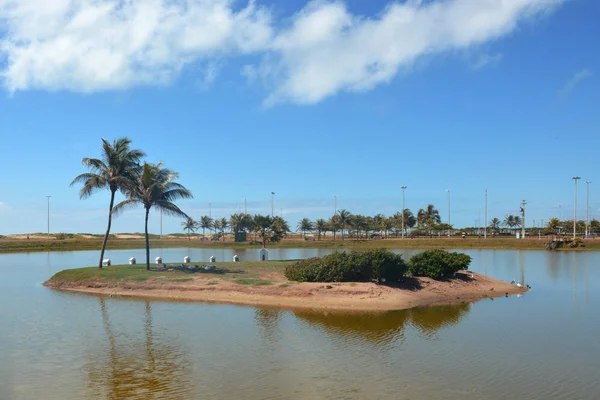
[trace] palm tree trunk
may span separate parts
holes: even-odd
[[[149,241],[148,228],[149,208],[146,208],[145,223],[145,234],[146,254],[146,270],[150,270],[150,265],[149,261],[150,253]]]
[[[344,241],[344,229],[345,227],[343,223],[342,225],[341,233],[342,237],[342,241]]]
[[[115,191],[111,191],[111,197],[109,210],[108,223],[107,230],[104,237],[99,261],[99,268],[102,269],[102,264],[106,246],[108,237],[110,232],[112,220],[112,211],[114,203]]]

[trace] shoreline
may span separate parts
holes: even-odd
[[[401,286],[395,287],[370,283],[300,283],[279,281],[277,285],[254,286],[239,284],[213,278],[198,277],[189,282],[176,282],[162,283],[129,281],[112,283],[93,281],[78,282],[51,280],[45,282],[44,286],[61,291],[126,298],[242,305],[249,306],[341,311],[381,312],[440,305],[457,304],[524,293],[527,289],[473,272],[459,273],[457,278],[445,281],[437,281],[427,278],[408,278]]]
[[[475,237],[460,238],[434,237],[406,239],[393,238],[374,240],[333,240],[329,238],[322,240],[285,239],[278,243],[268,244],[270,249],[297,249],[310,248],[341,250],[346,249],[364,249],[381,248],[401,250],[447,249],[452,250],[535,250],[546,251],[546,244],[552,237],[535,238],[529,237],[523,241],[511,237],[491,238],[486,239]],[[48,239],[37,237],[29,239],[23,239],[19,237],[0,237],[0,254],[7,253],[15,253],[61,251],[77,251],[100,250],[102,243],[102,238],[77,236],[79,237],[61,239],[52,237]],[[202,241],[196,238],[191,240],[176,238],[150,238],[151,248],[188,248],[211,249],[257,250],[263,247],[258,244],[250,245],[248,241],[239,243],[229,240],[224,242]],[[145,239],[127,236],[108,240],[106,250],[129,250],[145,248]],[[600,240],[590,239],[583,239],[584,247],[572,248],[559,248],[554,251],[600,251]]]

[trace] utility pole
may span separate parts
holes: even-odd
[[[574,209],[573,228],[573,239],[577,238],[576,237],[576,229],[577,221],[576,217],[577,203],[577,186],[578,180],[581,178],[578,176],[576,176],[571,179],[573,179],[575,183],[574,188]]]
[[[209,202],[209,218],[212,218],[212,203]]]
[[[46,196],[47,198],[47,238],[49,241],[50,229],[50,219],[49,215],[50,209],[50,200],[51,196]]]
[[[586,185],[587,185],[586,192],[586,223],[585,238],[588,238],[589,236],[589,184],[593,182],[590,181],[585,181]]]
[[[525,239],[525,224],[526,226],[525,219],[525,212],[526,200],[522,200],[521,206],[522,218],[522,239]]]
[[[337,213],[337,194],[335,194],[333,195],[334,199],[334,217]]]
[[[405,188],[406,190],[407,186],[401,186],[402,192],[402,212],[401,210],[402,218],[402,239],[404,239],[405,235],[405,217],[404,219],[405,211],[404,213],[405,207]]]
[[[247,198],[244,198],[244,214],[247,214]]]
[[[272,219],[274,216],[274,198],[275,192],[272,191],[271,193],[272,197],[271,201],[272,209]]]
[[[486,187],[485,192],[485,203],[484,222],[484,239],[487,239],[487,214],[488,208],[487,210],[488,204],[488,192]]]

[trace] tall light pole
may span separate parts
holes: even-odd
[[[272,219],[274,216],[274,198],[275,192],[272,191],[271,194],[272,212]]]
[[[522,200],[521,206],[522,218],[522,227],[521,238],[524,239],[525,239],[525,212],[526,200]]]
[[[162,207],[160,210],[160,239],[162,239],[163,232],[162,227],[162,214],[163,216]]]
[[[451,219],[450,200],[450,194],[451,190],[449,189],[444,190],[447,192],[448,196],[448,225],[452,224],[451,223]]]
[[[484,221],[484,239],[487,239],[487,212],[488,200],[488,196],[487,187],[485,190],[485,202]]]
[[[244,198],[244,214],[247,214],[247,198]]]
[[[50,200],[51,196],[46,196],[47,198],[47,238],[49,241],[50,227],[50,220],[49,216],[50,208]]]
[[[405,211],[405,188],[406,190],[407,186],[401,186],[402,192],[402,208],[401,212],[402,216],[402,239],[404,239],[405,233],[405,220],[404,213],[405,215],[404,209]]]
[[[333,195],[334,199],[334,217],[337,213],[337,194],[335,194]]]
[[[573,239],[577,238],[576,237],[576,227],[577,221],[576,217],[577,201],[577,186],[578,180],[581,178],[578,176],[576,176],[571,179],[573,179],[575,183],[574,188],[574,210],[573,229]]]
[[[212,218],[212,203],[209,202],[208,205],[209,203],[209,218]]]
[[[586,190],[586,224],[585,237],[588,238],[589,234],[589,184],[593,182],[590,181],[585,181],[586,185],[587,185]]]

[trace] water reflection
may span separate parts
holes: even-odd
[[[274,343],[278,339],[279,327],[279,322],[283,311],[277,309],[261,308],[255,309],[254,318],[260,330],[260,332],[264,339],[268,343]]]
[[[338,313],[307,311],[298,311],[292,312],[296,317],[320,329],[337,338],[355,338],[377,344],[389,344],[404,340],[404,328],[408,324],[414,327],[426,338],[434,338],[438,330],[458,323],[471,309],[470,302],[455,306],[439,306],[381,313],[358,314],[354,313]]]
[[[108,399],[153,398],[186,399],[191,386],[187,379],[186,368],[189,364],[184,353],[175,345],[171,343],[166,344],[153,333],[152,311],[150,302],[144,302],[145,307],[143,335],[117,332],[113,329],[104,297],[99,297],[100,309],[105,336],[105,343],[99,343],[86,354],[87,361],[84,367],[86,383],[92,397],[96,397],[101,394]]]

